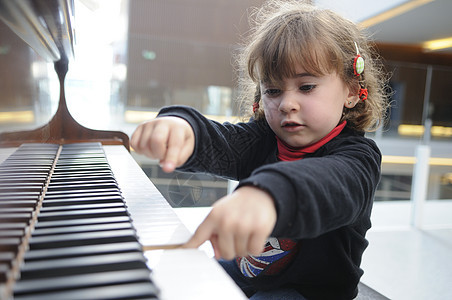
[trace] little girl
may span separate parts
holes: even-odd
[[[158,159],[164,171],[171,172],[177,167],[185,171],[212,173],[240,181],[234,192],[218,200],[185,247],[197,247],[210,239],[216,257],[245,293],[252,299],[353,299],[357,294],[357,286],[363,273],[360,267],[362,255],[368,243],[364,236],[371,225],[370,218],[374,193],[380,177],[381,154],[375,143],[364,137],[364,132],[376,129],[383,121],[386,108],[382,76],[364,34],[351,22],[328,10],[323,10],[295,1],[276,2],[272,1],[256,13],[256,27],[247,46],[239,57],[251,88],[243,88],[246,81],[242,81],[242,90],[251,92],[249,107],[254,109],[251,121],[235,124],[213,122],[190,107],[176,106],[163,108],[156,119],[139,125],[131,139],[131,144],[136,151]]]

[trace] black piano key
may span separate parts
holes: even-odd
[[[116,188],[117,186],[117,181],[111,178],[110,179],[104,178],[100,178],[102,179],[97,179],[87,180],[89,179],[83,180],[72,180],[68,179],[63,181],[52,181],[49,183],[49,187],[53,187],[73,185],[92,185],[96,186],[94,188],[98,187],[102,187],[102,185],[107,184],[113,184]]]
[[[41,194],[40,192],[36,191],[30,191],[10,192],[6,192],[4,191],[0,193],[0,199],[12,200],[15,199],[24,199],[22,200],[31,199],[38,199]]]
[[[0,175],[0,182],[5,183],[43,183],[46,181],[47,177],[46,175],[36,175],[32,176],[28,174],[27,174],[23,176],[15,176],[11,175],[3,176],[5,175]]]
[[[37,203],[37,200],[4,200],[0,198],[0,211],[4,211],[4,209],[11,208],[21,208],[19,207],[28,208],[32,208],[36,207]]]
[[[104,154],[103,150],[89,151],[82,151],[84,150],[76,151],[68,151],[67,149],[63,149],[63,150],[60,155],[61,159],[76,158],[95,157],[105,157],[105,152]]]
[[[131,252],[142,252],[142,246],[137,242],[126,242],[122,243],[101,244],[93,245],[78,246],[59,248],[39,250],[33,250],[25,252],[24,261],[26,262],[40,260],[45,260],[62,258],[66,258],[88,256],[108,254],[113,254]]]
[[[78,246],[89,245],[104,244],[108,243],[131,242],[137,241],[136,232],[133,230],[126,229],[124,230],[103,231],[97,232],[91,232],[67,234],[54,236],[32,236],[29,242],[29,249],[31,250],[56,248]]]
[[[17,252],[17,250],[20,245],[21,241],[25,234],[26,229],[28,224],[19,222],[15,223],[2,223],[0,220],[0,251],[12,251]]]
[[[78,218],[71,219],[67,219],[52,221],[42,221],[35,224],[35,229],[44,228],[52,228],[61,227],[74,226],[94,224],[107,224],[114,223],[131,222],[129,215],[121,215],[123,216],[109,217],[100,217],[96,218],[76,219]]]
[[[65,178],[78,177],[82,178],[87,177],[103,177],[105,176],[114,177],[112,172],[109,170],[94,171],[88,170],[81,170],[78,172],[61,173],[53,174],[52,176],[52,180],[64,180]]]
[[[96,188],[94,191],[91,187],[90,189],[81,188],[75,191],[73,190],[63,190],[47,191],[46,193],[46,197],[50,197],[56,195],[80,194],[87,194],[87,193],[91,194],[95,193],[97,195],[108,193],[118,193],[119,191],[118,187],[113,187],[115,188]]]
[[[61,156],[65,157],[83,157],[96,156],[100,155],[105,156],[105,154],[102,148],[101,147],[103,146],[98,147],[97,149],[93,148],[90,149],[86,148],[73,149],[69,149],[64,146],[61,152]]]
[[[119,191],[116,195],[110,196],[85,197],[73,198],[58,198],[54,199],[44,198],[43,207],[60,206],[67,206],[79,204],[89,204],[112,203],[124,203],[124,199],[120,196]],[[1,201],[0,204],[1,207]]]
[[[68,160],[63,160],[59,159],[55,167],[58,169],[63,169],[67,167],[72,168],[73,166],[86,168],[90,168],[94,166],[99,167],[101,166],[105,168],[109,168],[108,162],[107,164],[105,160],[106,159],[88,159]]]
[[[66,146],[63,146],[63,148],[61,152],[61,156],[65,158],[70,157],[85,157],[101,155],[103,156],[105,155],[103,149],[100,147],[96,149],[92,148],[92,149],[83,148],[75,149],[69,149],[64,147]]]
[[[108,173],[100,174],[96,174],[90,173],[92,174],[86,175],[71,174],[59,176],[52,176],[50,183],[51,184],[62,182],[86,181],[97,180],[106,180],[104,179],[114,180],[114,179],[113,175]]]
[[[48,186],[48,190],[49,192],[56,191],[62,191],[66,192],[72,190],[77,190],[81,189],[86,190],[90,190],[92,191],[98,189],[110,189],[117,188],[117,184],[114,182],[101,182],[97,183],[89,183],[77,184],[55,185],[50,185]]]
[[[95,145],[91,146],[82,143],[78,144],[67,144],[63,145],[63,148],[61,153],[67,155],[84,155],[84,156],[92,154],[104,154],[102,147],[102,145]]]
[[[133,269],[147,269],[146,260],[142,253],[137,253],[133,252],[131,253],[111,254],[58,259],[54,259],[43,261],[31,261],[24,264],[21,269],[21,279],[24,280],[72,275],[96,273],[99,272],[115,271]]]
[[[68,167],[56,167],[54,170],[55,173],[61,173],[80,172],[80,170],[88,169],[85,167],[87,166],[72,166]],[[89,168],[89,170],[96,171],[106,171],[110,170],[110,169],[108,165],[104,166],[93,166]]]
[[[34,151],[38,151],[39,150],[43,151],[46,150],[48,151],[53,149],[57,149],[59,146],[58,144],[42,143],[25,143],[21,145],[19,149],[24,150],[30,149]]]
[[[12,252],[17,253],[21,243],[21,239],[19,238],[0,238],[0,252]]]
[[[105,155],[100,153],[89,154],[85,155],[70,155],[63,153],[59,158],[59,159],[57,163],[60,164],[68,164],[84,162],[91,163],[89,162],[95,163],[102,162],[104,165],[106,162]]]
[[[110,169],[108,164],[102,163],[104,164],[76,164],[60,165],[56,165],[54,170],[57,174],[74,173],[74,170],[78,171],[79,170],[91,170],[100,171],[105,170],[105,171]]]
[[[6,166],[10,165],[14,166],[15,165],[23,165],[27,166],[31,165],[46,166],[50,166],[52,165],[54,160],[52,156],[46,157],[37,157],[33,158],[28,156],[29,155],[12,155],[2,162],[2,165]]]
[[[50,212],[43,212],[38,215],[38,223],[42,221],[52,221],[73,219],[82,218],[97,218],[106,217],[127,216],[128,214],[126,208],[107,208],[105,209],[91,209],[72,211]]]
[[[59,147],[59,145],[53,144],[46,144],[34,143],[36,144],[30,143],[25,143],[20,146],[12,155],[21,155],[25,153],[36,156],[42,156],[55,155]]]
[[[0,194],[0,202],[3,201],[8,201],[27,200],[31,200],[36,201],[39,199],[40,193],[36,193],[32,192],[34,193],[14,193]]]
[[[71,205],[56,206],[42,207],[40,211],[42,213],[47,213],[65,211],[91,210],[96,209],[118,208],[126,208],[125,202],[121,201],[122,202],[102,203],[84,204],[86,203]]]
[[[0,223],[13,223],[17,222],[18,223],[29,223],[31,217],[31,213],[6,213],[0,212]]]
[[[51,168],[50,167],[46,167],[36,166],[30,165],[32,166],[22,167],[11,167],[5,168],[0,170],[0,174],[3,175],[25,173],[33,172],[43,174],[47,174],[49,173]]]
[[[40,171],[30,170],[27,172],[23,173],[15,174],[12,172],[5,172],[9,169],[3,170],[3,167],[2,170],[0,174],[0,178],[14,178],[18,179],[23,178],[39,178],[43,179],[47,178],[47,173]]]
[[[35,183],[14,183],[4,184],[0,183],[0,192],[1,194],[15,192],[23,192],[21,191],[30,192],[41,192],[43,187],[43,184]]]
[[[30,214],[34,211],[33,207],[13,206],[15,207],[4,207],[1,205],[0,204],[1,212],[4,214],[19,213],[17,214],[25,213]],[[31,215],[30,216],[31,218]]]
[[[25,161],[29,161],[32,163],[37,160],[54,160],[56,153],[49,153],[45,154],[45,153],[40,154],[36,154],[32,152],[23,153],[14,152],[16,153],[11,154],[5,161],[11,160],[15,160],[19,159]]]
[[[14,252],[5,251],[1,251],[3,252],[0,252],[0,264],[5,264],[9,266],[10,268],[13,263],[13,259],[14,260],[16,256]]]
[[[19,148],[18,150],[11,154],[5,161],[14,160],[16,159],[29,160],[33,162],[43,160],[47,160],[51,159],[55,157],[56,151],[52,151],[45,153],[44,152],[40,153],[36,153],[28,151],[21,151]]]
[[[78,275],[47,279],[24,280],[18,283],[14,288],[14,292],[15,296],[38,293],[60,291],[93,287],[97,287],[122,284],[143,282],[150,283],[150,275],[148,270],[139,269],[137,270],[133,270],[117,271]],[[154,293],[159,293],[156,289]]]
[[[0,239],[5,238],[19,238],[23,237],[24,232],[21,230],[1,230],[0,233]]]
[[[8,160],[3,162],[2,164],[2,168],[18,168],[16,167],[22,168],[26,168],[30,166],[37,166],[50,169],[53,164],[53,161],[49,160],[43,161],[36,161],[32,164],[28,161],[20,159],[17,160]]]
[[[14,264],[15,264],[16,252],[0,251],[0,294],[1,296],[2,284],[3,283],[4,283],[12,277],[12,273],[11,270]],[[0,296],[0,299],[4,299],[2,298]]]
[[[114,189],[98,189],[94,191],[92,190],[63,191],[47,192],[44,198],[45,202],[46,201],[54,199],[61,199],[80,198],[100,196],[119,196],[121,195],[120,191],[116,188]]]
[[[70,151],[63,149],[60,154],[62,160],[73,159],[84,159],[94,157],[94,158],[98,157],[102,157],[105,158],[105,154],[103,151],[103,149],[99,149],[95,151]]]
[[[27,227],[28,223],[28,219],[27,222],[0,222],[0,231],[7,230],[20,230],[20,231],[24,232]]]
[[[67,147],[71,145],[64,145],[62,150],[62,154],[67,155],[75,156],[80,155],[87,156],[85,155],[98,154],[104,154],[101,144],[93,146],[93,147],[80,143],[79,146],[81,147]]]
[[[91,232],[104,231],[114,230],[129,229],[133,229],[132,223],[127,222],[121,223],[98,224],[94,224],[75,226],[59,227],[53,228],[36,229],[32,232],[34,237],[47,235],[51,235],[75,233]]]
[[[9,279],[10,275],[10,266],[8,264],[4,263],[0,263],[0,284],[4,283]]]

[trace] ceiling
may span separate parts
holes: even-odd
[[[374,17],[389,11],[393,11],[402,6],[412,4],[416,7],[367,28],[375,40],[382,43],[397,44],[420,46],[427,41],[452,37],[452,0],[382,0],[378,1],[370,0],[343,0],[339,1],[325,0],[316,0],[316,4],[320,6],[327,7],[342,13],[346,16],[357,22],[364,22]],[[452,48],[437,51],[439,52],[452,54]]]
[[[373,33],[376,40],[381,42],[390,43],[415,45],[419,46],[426,41],[452,37],[452,20],[451,16],[452,10],[452,1],[448,0],[435,0],[405,13],[370,27],[369,30]],[[452,53],[452,47],[441,51]]]

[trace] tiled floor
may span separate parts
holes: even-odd
[[[409,225],[409,216],[410,208],[409,203],[376,203],[373,212],[373,226],[367,235],[369,246],[363,257],[362,267],[365,271],[362,281],[373,288],[391,299],[424,300],[424,299],[435,300],[452,299],[452,201],[444,201],[440,203],[427,203],[425,211],[423,229],[416,229]]]
[[[369,246],[363,257],[362,268],[366,271],[361,281],[389,298],[397,300],[439,300],[452,299],[452,201],[444,201],[440,203],[430,203],[426,205],[424,223],[426,229],[420,230],[410,226],[410,220],[411,208],[408,202],[388,202],[375,204],[372,217],[373,227],[368,233]],[[211,209],[204,208],[177,208],[176,212],[192,233]],[[200,247],[209,255],[214,255],[208,242]]]
[[[405,299],[413,300],[420,299],[439,300],[452,299],[452,229],[422,230],[407,229],[405,230],[400,229],[393,231],[369,231],[368,238],[370,244],[364,255],[362,267],[365,271],[362,281],[369,286],[391,299]]]

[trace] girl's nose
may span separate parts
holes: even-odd
[[[295,93],[287,92],[285,92],[282,96],[281,101],[279,106],[279,110],[284,113],[288,113],[296,111],[300,109],[299,101],[298,103]]]

